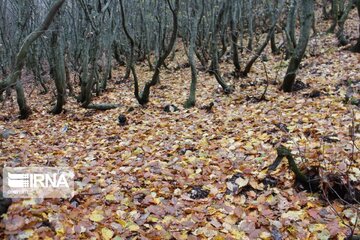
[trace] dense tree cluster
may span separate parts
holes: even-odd
[[[270,45],[273,54],[284,52],[284,58],[291,59],[281,88],[287,92],[292,91],[295,78],[312,32],[316,35],[316,18],[332,18],[332,24],[327,32],[335,32],[341,45],[349,44],[343,28],[351,10],[356,8],[360,15],[360,0],[348,0],[319,1],[311,0],[189,0],[59,0],[55,1],[49,0],[1,0],[0,5],[0,56],[2,81],[0,81],[0,98],[13,87],[16,91],[21,117],[26,118],[30,113],[30,109],[27,105],[21,79],[22,68],[30,70],[45,93],[49,91],[43,76],[48,73],[54,80],[57,91],[57,101],[52,111],[55,115],[61,112],[67,95],[75,95],[71,82],[77,82],[81,90],[77,98],[82,107],[107,110],[119,106],[115,104],[93,105],[91,101],[93,94],[100,95],[106,88],[111,75],[114,59],[119,64],[128,66],[124,78],[132,78],[134,82],[134,94],[139,103],[143,105],[149,102],[151,88],[161,82],[160,73],[174,57],[179,46],[183,46],[188,58],[188,65],[191,69],[191,90],[184,106],[191,107],[195,105],[197,70],[206,70],[213,75],[225,93],[229,94],[236,89],[226,82],[219,67],[219,62],[225,59],[232,61],[234,67],[233,76],[237,78],[247,76],[255,62],[261,57],[266,46]],[[137,62],[146,62],[153,75],[143,86],[136,73]],[[322,15],[313,14],[319,3],[322,8]],[[352,50],[360,52],[360,37]],[[74,73],[76,81],[70,81],[70,73]],[[299,26],[300,32],[294,31]]]

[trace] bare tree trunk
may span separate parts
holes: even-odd
[[[70,72],[68,67],[65,61],[65,68],[66,84],[69,91],[69,95],[72,96],[74,96],[75,95],[73,87],[71,81],[70,76]]]
[[[31,109],[27,106],[24,91],[20,79],[21,75],[21,71],[25,63],[27,53],[32,43],[36,40],[47,30],[54,18],[56,14],[66,0],[57,0],[52,6],[45,18],[40,27],[27,36],[22,45],[16,57],[15,62],[15,66],[10,74],[4,81],[0,82],[0,95],[7,88],[16,85],[16,89],[18,101],[20,112],[20,118],[25,119],[31,114]]]
[[[65,63],[64,52],[62,44],[62,39],[60,38],[59,23],[57,23],[57,25],[56,29],[52,33],[51,43],[52,61],[53,66],[52,67],[54,71],[55,84],[57,92],[57,99],[56,104],[52,110],[50,111],[54,114],[59,114],[61,113],[63,109],[63,105],[65,104],[66,92],[66,78]]]
[[[196,92],[197,78],[197,74],[196,65],[194,57],[195,53],[195,43],[197,35],[198,29],[198,25],[199,21],[196,21],[202,17],[202,9],[200,10],[199,4],[197,0],[195,0],[195,6],[192,7],[192,12],[191,16],[195,21],[193,20],[191,25],[190,36],[189,53],[188,55],[189,63],[191,67],[191,79],[190,94],[184,105],[185,108],[189,108],[195,106],[196,100]],[[202,8],[204,8],[205,1],[203,0],[202,0],[201,7]]]
[[[295,35],[296,21],[296,14],[297,4],[297,0],[291,0],[289,11],[287,18],[285,31],[286,37],[286,47],[287,45],[286,52],[286,59],[290,58],[293,54],[294,50],[296,46],[296,39]]]
[[[247,8],[248,14],[248,30],[249,36],[248,45],[247,47],[249,51],[253,50],[253,40],[254,36],[253,27],[253,1],[251,0],[246,1],[248,2]]]
[[[338,23],[339,6],[339,0],[332,0],[332,24],[328,30],[327,29],[327,33],[334,33],[336,27]]]
[[[278,1],[273,1],[273,3],[268,4],[269,6],[270,15],[271,21],[272,26],[277,21],[276,14],[276,9],[278,6]],[[270,44],[272,53],[276,55],[280,53],[280,52],[276,45],[276,33],[275,28],[270,38]]]
[[[255,62],[260,56],[269,42],[271,37],[274,33],[276,26],[276,24],[279,18],[280,14],[277,14],[277,18],[274,20],[273,24],[270,29],[264,42],[256,51],[254,55],[249,61],[245,67],[243,73],[242,71],[241,76],[246,77],[250,71],[252,67],[252,66]],[[284,1],[282,1],[280,5],[280,10],[279,8],[278,12],[282,12],[281,11],[284,5]]]
[[[329,17],[329,12],[328,14],[326,7],[327,9],[327,6],[328,0],[322,0],[322,11],[323,17],[326,21],[327,20],[331,17]]]
[[[359,26],[359,33],[358,33],[359,35],[357,41],[357,42],[351,49],[351,51],[355,52],[360,53],[360,23]],[[355,3],[357,8],[359,19],[360,17],[360,0],[355,0]]]
[[[138,81],[135,70],[134,63],[131,64],[131,69],[134,77],[135,91],[135,96],[138,101],[141,105],[146,105],[149,101],[150,91],[151,87],[155,86],[158,82],[160,75],[160,69],[171,52],[173,48],[176,41],[178,30],[178,16],[180,4],[178,0],[175,1],[175,9],[171,4],[170,0],[167,0],[168,5],[172,13],[173,21],[173,28],[169,44],[160,55],[159,59],[157,60],[154,72],[151,80],[145,83],[144,89],[140,95]],[[121,13],[123,20],[123,27],[127,37],[133,47],[134,45],[134,41],[131,36],[127,33],[124,14],[124,10],[122,4],[122,0],[119,0],[121,7]],[[133,56],[133,52],[130,57],[131,59]]]
[[[296,73],[299,67],[307,46],[310,35],[311,27],[314,11],[314,0],[301,0],[301,18],[300,35],[298,43],[294,53],[290,61],[283,83],[282,87],[283,91],[287,92],[291,92],[296,77]]]
[[[223,20],[226,9],[227,11],[228,3],[224,2],[222,7],[219,12],[216,22],[215,26],[213,26],[213,30],[211,42],[211,54],[212,60],[209,72],[214,75],[217,81],[222,88],[224,92],[224,93],[228,94],[232,92],[231,88],[226,83],[223,79],[221,75],[219,63],[219,54],[217,48],[218,36]]]
[[[347,45],[348,43],[348,41],[344,33],[344,29],[345,23],[352,8],[356,0],[350,0],[346,6],[341,17],[338,21],[338,30],[336,34],[340,45],[343,46]]]
[[[230,25],[231,34],[232,46],[232,54],[233,62],[235,69],[235,77],[237,78],[239,77],[241,72],[241,68],[239,59],[238,46],[238,38],[239,34],[237,28],[237,21],[236,21],[239,10],[240,12],[239,8],[235,3],[235,1],[233,1],[232,4],[231,14]]]

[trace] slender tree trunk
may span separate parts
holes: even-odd
[[[69,95],[71,96],[75,96],[74,90],[71,82],[70,76],[70,72],[68,67],[65,61],[64,66],[65,64],[65,69],[66,83],[67,87],[69,90]]]
[[[296,29],[296,14],[297,4],[297,0],[291,0],[288,16],[287,18],[285,31],[286,37],[286,47],[287,45],[286,54],[286,59],[287,59],[292,56],[294,50],[296,46],[295,27]]]
[[[47,94],[49,92],[45,82],[44,81],[41,75],[41,71],[40,66],[41,62],[40,60],[42,59],[38,59],[37,61],[33,63],[32,70],[32,72],[34,76],[36,83],[39,83],[42,88],[42,92],[41,90],[40,94]]]
[[[135,90],[135,96],[139,103],[139,104],[144,105],[148,103],[149,101],[151,87],[155,86],[159,80],[160,74],[160,69],[171,52],[175,44],[178,32],[178,17],[179,9],[180,5],[179,0],[175,0],[175,9],[171,4],[170,0],[167,0],[168,5],[172,13],[173,23],[172,33],[170,39],[168,46],[164,49],[163,53],[160,53],[160,56],[156,63],[155,69],[151,80],[145,83],[144,89],[140,95],[139,91],[139,87],[137,78],[135,70],[134,64],[131,64],[131,70],[133,74],[134,78]],[[121,7],[121,13],[123,21],[123,28],[128,39],[132,47],[135,45],[134,41],[128,32],[126,26],[125,21],[124,10],[122,0],[119,0]],[[130,57],[131,59],[133,56],[133,52]]]
[[[141,95],[141,99],[139,103],[143,105],[149,102],[150,91],[151,87],[156,85],[158,83],[160,75],[160,69],[171,52],[173,48],[176,41],[178,29],[178,22],[179,4],[179,0],[175,0],[175,8],[173,9],[169,0],[168,0],[168,4],[171,9],[173,17],[173,31],[170,40],[169,44],[162,55],[161,55],[156,64],[154,73],[151,81],[147,82],[145,85]]]
[[[253,40],[254,36],[253,29],[253,2],[252,0],[248,0],[247,3],[248,3],[247,7],[248,15],[248,31],[249,35],[248,46],[247,45],[248,50],[252,51],[253,49]]]
[[[343,46],[347,45],[349,43],[345,35],[344,30],[345,23],[352,8],[356,0],[350,0],[346,6],[344,11],[343,12],[343,13],[338,21],[338,30],[336,34],[340,45]]]
[[[80,91],[79,102],[85,102],[86,98],[86,87],[89,80],[88,81],[89,75],[89,44],[87,40],[85,40],[84,47],[83,45],[81,60],[82,62],[81,67],[80,82]]]
[[[127,66],[129,66],[134,78],[134,95],[140,104],[141,98],[139,91],[139,86],[138,79],[136,73],[134,62],[134,52],[135,44],[134,40],[130,34],[127,29],[126,22],[125,13],[122,0],[119,0],[120,4],[122,21],[122,26],[126,36],[129,42],[130,46],[130,55],[127,64]],[[149,61],[150,63],[150,58]]]
[[[239,36],[237,28],[237,21],[236,21],[239,9],[237,5],[236,7],[234,0],[232,3],[232,8],[236,8],[235,9],[231,9],[231,13],[230,28],[231,32],[232,48],[232,54],[233,62],[235,69],[235,76],[237,79],[240,75],[241,71],[240,61],[239,59],[238,46],[238,36]]]
[[[218,38],[218,34],[222,25],[223,20],[224,16],[228,3],[224,2],[222,7],[219,12],[219,14],[217,18],[216,24],[213,24],[213,30],[211,42],[211,55],[212,59],[211,66],[209,70],[210,73],[214,75],[217,81],[222,88],[224,92],[224,93],[228,94],[232,91],[230,87],[226,83],[223,79],[221,75],[219,64],[219,53],[217,49]]]
[[[245,22],[244,15],[244,2],[243,0],[239,2],[239,23],[240,33],[239,31],[240,39],[240,52],[243,53],[244,47],[244,20]]]
[[[17,97],[17,102],[19,107],[20,113],[20,119],[27,119],[30,115],[32,111],[31,110],[27,105],[26,100],[26,99],[23,87],[20,81],[16,81],[16,86],[15,86]]]
[[[243,72],[241,74],[242,77],[246,77],[250,71],[252,67],[255,62],[260,56],[269,42],[271,37],[273,34],[275,30],[277,21],[278,21],[280,14],[277,14],[276,20],[273,23],[273,24],[270,29],[264,42],[256,51],[254,55],[249,61],[245,67]],[[280,5],[281,6],[279,10],[276,12],[281,12],[282,9],[284,4],[284,1],[282,1]]]
[[[54,114],[59,114],[61,113],[63,109],[63,105],[65,104],[66,92],[66,78],[65,65],[64,50],[62,45],[62,41],[59,35],[60,34],[59,27],[58,27],[52,32],[51,47],[53,61],[52,59],[53,66],[52,67],[54,71],[55,84],[57,91],[57,99],[56,104],[52,110],[51,112]]]
[[[82,107],[87,108],[91,101],[92,95],[92,91],[95,83],[97,83],[99,79],[98,74],[98,66],[96,62],[98,58],[99,52],[99,40],[100,42],[99,36],[100,38],[99,33],[95,33],[94,40],[94,42],[90,51],[90,55],[89,62],[85,62],[84,64],[89,64],[90,62],[90,67],[87,82],[85,84],[85,88],[84,97],[85,97],[81,103],[82,103]]]
[[[299,67],[307,46],[310,35],[311,27],[314,11],[314,0],[301,0],[301,16],[300,35],[298,43],[294,53],[290,61],[283,83],[282,87],[283,91],[287,92],[291,92],[296,77],[296,73]]]
[[[272,1],[274,2],[269,4],[270,12],[271,24],[273,25],[276,21],[277,20],[276,15],[276,9],[278,6],[278,1]],[[270,38],[270,44],[272,53],[276,55],[280,53],[280,52],[276,45],[276,31],[273,31],[273,32]]]
[[[328,14],[326,7],[327,9],[327,6],[328,0],[322,0],[322,13],[324,20],[327,20],[331,17],[329,17],[329,12]]]
[[[194,21],[193,19],[191,26],[190,35],[189,54],[188,55],[189,63],[191,67],[191,79],[190,94],[184,105],[185,108],[189,108],[195,106],[196,100],[196,92],[197,78],[197,74],[196,65],[194,57],[195,53],[195,43],[197,35],[198,29],[198,25],[199,21],[195,21],[198,19],[201,18],[202,10],[200,12],[199,8],[199,4],[197,0],[195,0],[195,6],[192,7],[192,12],[191,17],[196,20]],[[205,0],[202,0],[201,7],[204,8]]]
[[[105,45],[105,59],[106,57],[105,64],[103,74],[101,81],[100,86],[101,91],[105,91],[107,87],[107,82],[110,78],[111,80],[112,64],[112,55],[113,49],[111,48],[111,44],[113,41],[113,37],[114,27],[110,27],[112,28],[107,32],[108,38],[109,39],[105,40],[106,44]],[[110,19],[111,22],[113,22],[113,14],[111,14]]]
[[[332,0],[332,24],[328,30],[327,29],[327,33],[334,33],[335,31],[335,29],[338,23],[339,7],[339,0]]]
[[[355,52],[360,53],[360,23],[359,26],[359,33],[358,33],[359,35],[357,41],[357,42],[351,49],[351,51]],[[356,0],[356,5],[358,13],[358,17],[360,18],[360,0]]]

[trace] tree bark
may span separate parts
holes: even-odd
[[[228,2],[227,1],[223,3],[222,7],[219,12],[218,17],[217,17],[215,26],[213,26],[213,30],[211,42],[211,56],[212,60],[209,72],[214,75],[217,81],[222,88],[225,94],[228,94],[232,92],[232,89],[226,83],[223,79],[221,75],[219,64],[219,53],[217,49],[218,37],[218,35],[222,26],[224,16],[228,6]]]
[[[194,5],[191,11],[192,11],[191,18],[194,19],[191,24],[190,37],[189,52],[188,56],[189,62],[191,69],[191,81],[190,92],[189,96],[184,105],[185,108],[189,108],[195,106],[196,100],[196,92],[197,78],[197,74],[196,65],[194,57],[195,53],[195,43],[197,35],[198,29],[198,25],[199,21],[196,21],[202,17],[202,9],[200,10],[199,4],[197,0],[195,0],[195,7]],[[203,0],[202,0],[201,7],[202,8],[204,8],[205,1]]]
[[[232,57],[233,63],[235,70],[235,76],[237,79],[240,75],[241,71],[241,67],[239,58],[238,47],[238,38],[239,34],[236,25],[237,25],[237,21],[236,21],[239,10],[239,9],[238,5],[237,7],[234,1],[232,3],[231,15],[230,24],[231,35],[232,45],[231,43],[232,49]]]
[[[343,46],[347,45],[348,43],[348,41],[344,33],[344,29],[345,23],[352,8],[356,0],[350,0],[346,6],[341,17],[338,21],[338,30],[336,34],[340,45]]]
[[[55,31],[52,32],[51,44],[52,60],[52,64],[53,64],[52,68],[54,71],[54,76],[55,84],[57,92],[57,99],[56,104],[52,110],[50,111],[54,114],[59,114],[61,113],[63,109],[63,105],[65,104],[66,92],[66,77],[65,64],[64,51],[61,40],[59,34],[60,34],[59,27],[58,22]]]
[[[357,42],[351,49],[351,51],[355,52],[360,53],[360,23],[359,26],[359,33],[358,33],[359,35],[357,41]],[[360,17],[360,0],[355,0],[355,3],[357,8],[359,19]]]
[[[287,18],[285,31],[286,37],[287,48],[286,51],[286,59],[290,58],[293,55],[296,44],[295,30],[296,26],[296,14],[297,4],[297,0],[291,0],[290,6]]]
[[[300,35],[299,40],[294,53],[290,61],[283,83],[282,87],[283,91],[287,92],[291,92],[296,77],[296,73],[299,67],[307,46],[310,35],[311,27],[314,11],[314,0],[301,0],[301,18]]]
[[[338,23],[339,6],[339,0],[332,0],[332,24],[328,30],[327,29],[327,33],[334,33],[336,27]]]
[[[253,21],[253,2],[252,0],[248,0],[247,2],[248,20],[248,31],[249,37],[248,44],[247,46],[248,50],[252,51],[253,49],[253,40],[254,36]]]

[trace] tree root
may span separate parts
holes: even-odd
[[[314,178],[306,176],[298,167],[292,155],[290,150],[284,146],[281,146],[277,148],[277,155],[278,155],[274,163],[270,165],[268,169],[271,171],[275,170],[281,162],[284,157],[287,158],[289,165],[290,169],[294,172],[296,179],[296,181],[302,185],[306,190],[313,192],[318,192],[320,183],[319,179]]]
[[[355,187],[360,183],[350,181],[347,177],[338,173],[327,173],[320,177],[319,168],[315,167],[306,168],[304,172],[299,169],[289,149],[283,146],[277,147],[277,157],[273,164],[270,165],[268,169],[271,171],[275,170],[281,162],[283,158],[287,158],[289,164],[289,168],[294,172],[296,180],[295,184],[303,189],[313,193],[320,193],[324,199],[331,201],[338,199],[346,203],[355,204],[360,202],[360,191]]]

